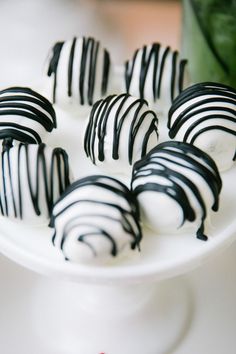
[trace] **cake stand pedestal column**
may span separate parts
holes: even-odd
[[[34,330],[41,341],[45,342],[45,346],[50,348],[50,353],[85,354],[98,354],[102,353],[109,354],[161,354],[168,353],[175,348],[184,336],[191,320],[193,310],[191,292],[183,278],[176,278],[155,283],[149,283],[122,285],[86,285],[63,281],[57,281],[42,277],[33,292],[31,308],[32,324]]]

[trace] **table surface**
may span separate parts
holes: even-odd
[[[158,41],[176,48],[180,47],[180,35],[181,10],[179,1],[114,1],[102,0],[98,1],[60,0],[10,0],[1,2],[0,21],[1,30],[0,35],[0,87],[4,88],[12,85],[21,85],[28,86],[33,82],[37,82],[41,76],[43,63],[48,50],[55,41],[65,39],[75,35],[94,35],[102,41],[106,47],[111,49],[116,62],[120,62],[130,56],[135,48],[149,42]],[[221,354],[225,352],[229,354],[234,354],[236,345],[235,329],[236,317],[236,243],[229,249],[201,267],[185,276],[186,280],[190,283],[194,297],[195,311],[186,337],[173,354]],[[35,350],[35,338],[27,336],[30,331],[30,320],[27,316],[29,309],[29,297],[32,289],[39,279],[39,275],[22,268],[1,256],[0,261],[0,297],[1,301],[0,332],[1,354],[49,354],[39,344]]]

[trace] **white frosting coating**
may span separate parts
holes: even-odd
[[[204,233],[204,222],[212,207],[216,211],[218,208],[218,197],[221,187],[221,181],[216,166],[210,157],[195,147],[185,143],[171,142],[167,142],[157,146],[142,160],[138,162],[134,165],[134,169],[132,183],[132,188],[138,199],[145,224],[156,232],[162,234],[183,232],[191,230],[196,233],[199,238],[205,239]]]
[[[169,113],[169,136],[179,141],[184,141],[193,144],[209,154],[215,161],[220,171],[227,170],[232,166],[236,151],[236,91],[223,85],[212,83],[203,83],[192,86],[181,93],[174,102]]]
[[[49,96],[52,101],[62,107],[68,109],[77,109],[82,106],[92,105],[97,100],[106,95],[109,90],[110,80],[112,67],[111,66],[109,53],[103,48],[99,42],[92,38],[81,37],[56,43],[49,54],[46,65],[46,74],[49,79],[45,81],[45,85],[49,87]]]
[[[103,100],[98,101],[93,107],[88,118],[84,138],[84,145],[87,156],[91,158],[92,162],[106,171],[119,174],[130,174],[133,163],[142,157],[152,148],[157,144],[158,138],[158,120],[155,113],[148,108],[148,104],[145,100],[136,98],[126,94],[117,95],[110,96]]]
[[[182,60],[177,51],[172,51],[169,47],[161,46],[158,42],[151,45],[144,46],[136,51],[131,59],[125,63],[125,69],[123,81],[123,90],[135,96],[147,99],[149,102],[156,110],[161,112],[166,111],[166,107],[169,107],[173,99],[180,93],[184,86],[186,86],[188,79],[186,68],[186,60]]]
[[[56,119],[55,112],[50,102],[42,96],[29,88],[21,87],[13,87],[0,91],[0,139],[9,138],[15,139],[22,142],[33,143],[40,143],[45,133],[52,131],[52,129],[56,127]]]
[[[53,239],[54,245],[61,250],[65,258],[71,261],[81,263],[102,262],[106,262],[122,255],[129,254],[132,250],[137,248],[141,239],[141,232],[139,224],[139,215],[138,206],[134,197],[131,193],[123,184],[112,178],[104,176],[95,176],[93,175],[77,181],[73,183],[55,205],[52,214],[52,224],[56,230]]]
[[[43,224],[47,222],[50,215],[53,204],[69,184],[69,179],[68,158],[66,153],[63,149],[57,148],[53,149],[45,144],[20,144],[10,148],[8,147],[1,155],[0,182],[0,208],[1,214],[13,219],[21,219],[25,222],[32,224]]]

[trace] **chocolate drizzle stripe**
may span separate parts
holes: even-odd
[[[49,77],[53,74],[54,74],[53,91],[53,103],[56,103],[56,97],[57,79],[57,73],[59,61],[64,42],[57,42],[54,46],[52,50],[52,56],[49,62],[47,74]]]
[[[201,195],[193,180],[190,180],[186,175],[178,170],[178,166],[185,169],[188,169],[201,176],[206,182],[212,192],[214,199],[212,208],[215,212],[218,208],[219,200],[219,195],[221,190],[222,184],[220,176],[214,161],[206,154],[199,149],[189,144],[172,141],[160,144],[155,148],[143,159],[135,163],[133,170],[132,183],[132,188],[137,196],[146,191],[150,190],[164,193],[175,200],[179,205],[183,212],[183,224],[186,220],[195,221],[195,212],[192,208],[191,203],[184,191],[184,186],[187,186],[189,190],[193,193],[200,206],[202,211],[201,224],[196,234],[199,239],[208,240],[204,233],[204,223],[206,216],[206,206],[203,195]],[[159,176],[165,179],[168,183],[157,182],[153,176]],[[200,157],[203,162],[198,161]]]
[[[186,131],[184,135],[183,141],[188,142],[188,139],[196,127],[198,128],[197,131],[191,139],[190,142],[192,143],[195,141],[196,137],[207,131],[212,130],[218,130],[225,131],[230,134],[235,135],[236,135],[236,118],[230,117],[223,115],[209,115],[206,117],[204,117],[191,124]],[[209,122],[209,126],[204,128],[198,129],[200,128],[200,124],[206,122],[207,120],[212,121],[210,120],[214,119],[214,124],[211,124],[211,122]],[[224,125],[228,123],[228,122],[235,123],[235,128],[234,130],[224,126]],[[218,124],[216,124],[215,120],[217,120],[219,124],[222,119],[222,125]]]
[[[195,103],[191,103],[194,105],[194,104],[198,105],[203,104],[209,102],[215,103],[220,102],[228,102],[234,105],[236,101],[236,97],[235,96],[224,92],[218,91],[216,90],[213,94],[211,90],[207,91],[206,90],[204,91],[200,91],[192,93],[188,97],[187,95],[182,96],[182,93],[175,99],[169,111],[169,114],[172,115],[174,111],[178,109],[183,105],[192,101],[193,102],[194,99],[200,99]]]
[[[70,210],[70,208],[75,206],[77,207],[81,204],[90,204],[96,206],[103,205],[109,207],[109,208],[117,210],[122,217],[124,218],[126,222],[124,223],[123,228],[126,232],[131,233],[131,225],[129,221],[128,217],[130,214],[130,212],[126,210],[118,204],[111,203],[105,202],[101,200],[85,199],[82,199],[75,201],[68,204],[56,214],[55,213],[53,217],[53,221],[52,225],[56,224],[55,223],[56,218],[57,218],[66,212]],[[92,214],[92,216],[101,216],[105,218],[109,216],[102,214],[95,213],[97,214]],[[75,219],[77,220],[77,219],[85,217],[85,213],[81,215],[77,215]],[[113,217],[109,217],[109,219],[116,220],[118,220]],[[106,188],[106,185],[101,188]],[[96,185],[100,188],[102,186]],[[120,197],[125,197],[121,195],[120,195]],[[135,228],[139,228],[137,226],[137,224]],[[91,216],[91,213],[88,215]],[[115,193],[115,191],[112,192]]]
[[[62,239],[60,247],[63,252],[65,242],[67,237],[71,231],[75,228],[77,228],[77,233],[78,231],[78,227],[85,226],[87,226],[91,231],[89,232],[80,234],[77,239],[78,241],[83,243],[89,247],[92,251],[94,255],[94,256],[98,256],[95,249],[92,244],[93,243],[89,243],[88,238],[88,236],[93,236],[97,235],[99,237],[104,237],[109,241],[111,245],[111,249],[110,254],[115,257],[116,256],[118,252],[117,245],[114,239],[111,234],[107,233],[105,229],[100,227],[95,224],[91,225],[92,224],[88,223],[79,222],[79,217],[78,220],[78,225],[72,225],[71,227],[69,222],[66,226],[66,230],[64,230]],[[106,219],[110,219],[108,216]]]
[[[22,117],[25,117],[38,122],[39,123],[48,131],[50,132],[53,128],[51,120],[41,111],[34,107],[27,104],[23,104],[12,102],[10,104],[4,103],[6,104],[0,104],[0,116],[6,116],[11,115],[13,116],[18,115]]]
[[[107,126],[109,121],[113,115],[112,111],[114,108],[113,134],[112,157],[114,160],[119,159],[120,138],[125,120],[132,114],[133,118],[131,122],[128,134],[128,145],[127,158],[131,166],[133,159],[133,148],[136,136],[144,120],[150,119],[150,125],[148,130],[146,131],[141,149],[143,154],[145,154],[148,140],[151,134],[154,132],[158,139],[157,122],[157,118],[154,112],[148,110],[144,113],[140,113],[141,109],[148,104],[145,100],[141,99],[132,100],[128,106],[127,103],[130,98],[129,94],[122,94],[118,96],[109,96],[104,100],[98,102],[93,108],[90,114],[89,121],[86,130],[84,140],[84,147],[87,156],[91,158],[93,163],[96,163],[95,151],[98,151],[98,161],[104,161],[105,157],[104,145],[107,132]]]
[[[30,159],[32,145],[24,144],[19,144],[19,146],[6,148],[2,154],[2,163],[3,177],[2,175],[3,192],[0,193],[1,209],[2,214],[9,216],[9,212],[8,203],[12,201],[14,209],[14,217],[24,218],[24,208],[30,207],[23,202],[24,194],[24,190],[23,183],[26,184],[29,191],[33,209],[34,209],[36,215],[41,215],[42,212],[40,204],[40,199],[43,195],[47,207],[48,215],[50,215],[53,204],[57,196],[54,195],[54,185],[59,179],[59,185],[61,182],[60,191],[61,193],[69,184],[69,174],[65,175],[64,172],[69,173],[68,160],[67,155],[63,149],[56,149],[52,150],[50,166],[48,172],[48,164],[46,160],[45,150],[46,148],[45,144],[38,145],[36,151],[34,146],[34,151],[32,151],[32,156]],[[12,149],[17,149],[17,164],[18,170],[13,173],[18,176],[14,177],[11,167],[12,165],[11,156]],[[22,161],[25,161],[26,165],[26,171],[27,179],[22,182]],[[36,169],[35,173],[32,173],[32,162],[31,158],[35,159],[36,163]],[[18,185],[13,190],[13,178],[17,178]],[[41,176],[43,179],[43,190],[39,190],[39,186],[41,183]],[[11,194],[9,194],[6,182],[9,180]],[[7,168],[9,172],[9,178],[5,174]],[[15,195],[18,195],[18,203],[16,203]],[[58,165],[56,169],[54,169],[54,164]],[[4,197],[4,206],[2,201]]]
[[[236,136],[236,130],[234,131],[224,126],[220,125],[213,125],[215,126],[206,127],[197,131],[191,139],[190,142],[191,144],[195,144],[194,143],[198,136],[207,131],[212,130],[221,130],[228,133]]]
[[[183,89],[184,85],[184,81],[185,69],[188,62],[187,60],[183,59],[181,60],[180,61],[179,68],[179,72],[178,89],[178,93],[181,93]]]
[[[172,55],[172,63],[171,80],[171,101],[173,101],[175,94],[175,86],[176,70],[177,60],[178,52],[176,51],[174,51]]]
[[[141,60],[141,67],[139,81],[139,86],[140,98],[144,98],[144,91],[146,79],[149,68],[152,58],[154,58],[154,62],[153,73],[157,72],[158,59],[159,53],[159,47],[161,47],[157,44],[153,44],[151,48],[149,53],[147,55],[147,48],[145,45],[143,48]],[[155,100],[156,96],[156,75],[153,75],[153,80],[152,84],[153,92],[153,97]]]
[[[129,189],[122,183],[117,180],[114,178],[102,175],[90,175],[92,176],[85,177],[74,182],[67,187],[63,194],[58,200],[55,204],[55,206],[69,194],[74,190],[81,188],[84,186],[95,185],[109,190],[121,196],[126,196],[126,198],[132,206],[133,207],[135,207],[135,212],[137,213],[138,212],[138,208],[136,205],[136,201]],[[112,183],[115,183],[115,188]]]
[[[95,164],[94,144],[95,142],[95,129],[94,129],[97,125],[97,120],[103,107],[103,101],[99,100],[101,101],[97,101],[92,107],[92,109],[90,113],[89,120],[88,124],[86,128],[84,142],[84,148],[85,152],[88,157],[91,157],[93,163]],[[97,115],[95,116],[95,111],[98,109]],[[91,145],[91,139],[93,143]],[[96,122],[94,118],[96,117]]]
[[[125,232],[130,238],[130,246],[132,249],[138,247],[142,237],[142,233],[139,223],[139,211],[137,202],[133,194],[121,182],[109,177],[97,175],[93,176],[89,176],[75,182],[67,188],[65,192],[56,203],[54,207],[51,219],[51,225],[55,227],[55,231],[52,240],[53,244],[59,246],[63,253],[65,246],[67,240],[76,228],[76,237],[78,242],[82,242],[89,247],[95,256],[97,256],[96,250],[90,240],[90,236],[104,237],[111,244],[110,253],[112,256],[116,256],[118,252],[118,247],[115,239],[106,228],[106,219],[115,223],[119,223]],[[90,186],[96,190],[104,189],[111,193],[114,197],[113,202],[107,202],[106,200],[96,199],[96,193],[89,195],[89,199],[73,199],[73,193],[78,194],[78,190]],[[83,214],[79,214],[71,217],[70,209],[77,207],[81,204],[90,204],[92,208]],[[64,218],[59,231],[57,229],[57,219]],[[105,205],[107,209],[106,214],[100,212],[99,206]],[[120,198],[124,199],[127,203],[127,207],[123,207],[120,203]],[[98,226],[97,221],[100,218],[105,220],[102,223],[105,227],[101,227],[101,222]],[[112,211],[114,209],[120,213],[114,214]],[[111,215],[109,215],[109,207],[111,210]],[[69,258],[64,254],[66,260]],[[83,230],[80,232],[80,227]]]
[[[159,78],[158,82],[157,91],[157,95],[158,99],[160,97],[161,87],[163,73],[164,69],[165,61],[170,50],[170,48],[168,47],[166,47],[162,55],[161,61],[160,64]]]
[[[133,58],[130,60],[125,62],[125,85],[127,93],[134,93],[131,87],[132,80],[137,80],[133,73],[138,71],[139,75],[137,83],[138,83],[139,95],[140,98],[145,98],[145,86],[148,85],[147,79],[148,73],[151,69],[152,84],[152,88],[153,100],[155,101],[161,96],[161,92],[162,80],[163,74],[167,65],[167,59],[170,52],[170,47],[163,48],[162,54],[160,54],[160,48],[161,48],[159,43],[155,43],[150,46],[145,46],[140,49],[135,51]],[[176,50],[172,54],[172,62],[170,70],[171,70],[170,87],[170,95],[172,100],[174,99],[175,83],[177,79],[177,61],[179,54]],[[187,61],[185,60],[181,60],[179,65],[178,88],[180,90],[182,90],[183,84],[183,80],[185,68]]]
[[[32,96],[42,102],[49,107],[54,111],[49,100],[37,92],[27,87],[10,87],[6,89],[0,91],[1,94],[12,93],[16,93],[29,95],[29,97]],[[27,95],[26,97],[28,97]]]
[[[36,122],[43,127],[46,131],[51,132],[56,126],[56,115],[51,103],[44,97],[29,88],[21,87],[11,87],[4,90],[0,91],[0,115],[1,119],[0,126],[0,139],[10,138],[27,143],[41,143],[41,137],[36,129],[31,128],[32,123]]]
[[[187,141],[189,135],[193,129],[200,126],[200,124],[206,122],[204,121],[209,121],[209,126],[214,126],[215,124],[215,120],[222,120],[222,125],[227,124],[227,122],[231,122],[236,124],[236,116],[234,117],[224,114],[215,114],[211,113],[212,110],[205,109],[201,109],[200,112],[199,112],[195,114],[194,112],[188,115],[187,115],[181,119],[178,118],[178,119],[170,130],[168,135],[172,138],[174,138],[181,128],[184,128],[184,124],[190,120],[192,120],[192,122],[188,127],[185,132],[184,137],[184,141]],[[224,109],[222,109],[223,112],[227,112],[231,114],[233,113],[233,111]],[[203,117],[199,118],[198,119],[198,114],[203,112],[205,113]],[[232,129],[232,133],[233,135],[233,131]]]
[[[126,91],[129,95],[130,93],[130,88],[131,82],[133,75],[135,65],[138,53],[138,50],[136,50],[134,54],[133,59],[130,61],[126,61],[125,64],[125,79]]]
[[[97,64],[97,60],[99,47],[99,43],[97,42],[92,42],[92,45],[90,51],[90,58],[89,73],[89,77],[88,94],[88,101],[89,105],[92,105],[93,103],[93,99],[95,84],[96,76]]]
[[[101,91],[103,97],[106,93],[108,88],[108,80],[110,72],[110,58],[109,54],[107,50],[104,50],[103,68],[102,80],[102,84]]]
[[[3,153],[2,156],[1,160],[2,172],[2,185],[3,183],[2,189],[0,192],[0,199],[1,209],[2,215],[4,215],[8,216],[8,208],[7,193],[6,182],[8,179],[8,177],[6,173],[5,162],[4,164]],[[4,203],[4,205],[2,204]],[[3,201],[4,199],[4,202]]]
[[[169,115],[172,115],[174,111],[176,111],[180,106],[194,98],[199,97],[206,95],[208,95],[213,99],[230,99],[234,101],[236,100],[236,90],[226,85],[220,84],[218,83],[205,82],[201,83],[195,84],[189,87],[182,91],[180,95],[176,97],[169,111]],[[215,96],[220,96],[216,98]]]
[[[128,107],[124,113],[120,117],[120,113],[127,99],[126,95],[121,96],[117,96],[114,100],[108,111],[107,110],[106,122],[113,107],[116,103],[120,101],[120,103],[116,111],[113,128],[113,140],[112,155],[113,159],[119,159],[119,146],[120,136],[122,128],[122,126],[126,117],[129,113],[132,108],[136,105],[136,102],[134,102]],[[133,116],[133,120],[134,122],[137,116],[137,110],[141,110],[138,106],[137,109],[134,114]],[[101,148],[103,152],[104,150],[104,139],[106,134],[105,130]],[[131,150],[129,150],[129,163],[132,158]],[[130,138],[130,133],[129,136]]]
[[[187,142],[193,143],[199,135],[211,130],[220,130],[236,136],[236,125],[235,125],[235,129],[229,128],[229,124],[233,124],[236,123],[236,91],[227,86],[216,83],[211,83],[207,82],[194,85],[182,92],[174,101],[172,106],[169,111],[168,118],[169,138],[176,138],[177,134],[183,130],[183,140]],[[201,124],[207,121],[209,122],[207,128],[201,128]],[[186,128],[185,123],[190,122]],[[199,130],[194,134],[194,129]]]
[[[23,141],[26,143],[30,143],[34,144],[37,143],[37,144],[41,143],[41,139],[37,132],[32,129],[28,128],[29,127],[19,125],[19,124],[4,122],[5,123],[0,123],[0,134],[0,139],[11,138],[19,141]],[[4,127],[4,129],[1,128],[2,127]]]
[[[56,103],[57,81],[57,76],[60,75],[63,68],[59,68],[58,66],[61,56],[68,57],[68,64],[67,81],[68,85],[67,92],[68,97],[73,97],[72,87],[73,75],[73,67],[79,65],[80,67],[78,81],[78,85],[79,101],[81,105],[87,104],[91,105],[93,104],[96,79],[98,74],[97,72],[99,63],[98,62],[99,53],[102,51],[102,61],[101,66],[102,74],[100,90],[100,94],[101,96],[105,95],[107,91],[110,72],[110,57],[108,52],[102,48],[99,42],[90,37],[74,38],[70,47],[70,50],[61,50],[66,42],[58,42],[53,49],[53,55],[49,63],[48,72],[48,77],[54,72],[53,97],[53,102]],[[77,46],[81,46],[81,54],[78,60],[78,64],[75,60],[75,51]],[[63,84],[61,79],[60,84],[61,86]]]
[[[72,83],[73,71],[74,55],[76,42],[76,38],[74,38],[72,42],[69,58],[68,71],[68,96],[71,97],[72,95]]]
[[[18,177],[18,191],[19,209],[19,218],[22,219],[23,219],[23,206],[22,193],[21,170],[20,165],[21,167],[22,159],[22,154],[20,150],[24,148],[25,148],[23,144],[21,144],[20,143],[19,148],[17,159]],[[9,152],[7,152],[8,154],[9,157]],[[17,218],[17,215],[16,216]]]
[[[211,182],[209,185],[210,190],[211,189],[215,201],[213,205],[213,209],[216,210],[218,209],[218,200],[217,198],[219,194],[221,188],[221,184],[220,179],[218,174],[214,173],[215,171],[211,169],[211,170],[204,165],[198,162],[198,161],[187,155],[183,157],[183,152],[173,151],[174,150],[169,150],[167,151],[161,151],[161,156],[158,156],[158,159],[162,160],[167,162],[174,163],[175,167],[177,165],[183,168],[191,170],[197,173],[201,176],[203,180],[208,181],[210,178]],[[159,163],[158,162],[155,158],[155,154],[152,159],[151,157],[149,161],[154,161],[155,163]],[[162,156],[162,155],[166,155],[164,154],[168,155],[166,157]],[[180,159],[176,161],[175,158],[176,158]],[[182,164],[181,162],[181,158],[183,162]],[[188,165],[186,163],[187,161]]]
[[[29,108],[33,108],[36,110],[40,112],[38,109],[30,105],[30,103],[32,103],[38,106],[47,112],[49,115],[44,114],[46,119],[49,120],[49,121],[54,128],[56,127],[56,117],[55,112],[50,102],[45,103],[45,102],[40,100],[36,97],[25,95],[11,95],[7,96],[5,95],[1,96],[1,91],[0,93],[0,107],[3,107],[3,104],[8,103],[10,107],[12,104],[11,102],[15,102],[13,104],[18,105],[22,100]]]
[[[86,69],[86,59],[88,47],[86,39],[83,36],[82,43],[82,50],[80,66],[79,83],[80,102],[81,105],[84,105],[84,90],[83,86],[84,86],[85,73]]]
[[[218,111],[216,110],[228,112],[227,111],[231,114],[235,114],[235,110],[234,110],[230,107],[233,107],[235,102],[230,99],[224,98],[216,98],[218,99],[212,98],[205,98],[204,100],[196,102],[197,103],[190,103],[189,101],[189,105],[180,111],[173,122],[172,123],[173,115],[175,112],[173,109],[169,111],[168,118],[168,127],[169,129],[178,124],[178,122],[190,113],[190,116],[193,116],[198,114],[198,112],[211,111]],[[223,104],[227,104],[227,107],[223,106]],[[206,105],[211,104],[211,107]],[[178,109],[180,108],[179,106]]]
[[[232,106],[231,101],[223,99],[222,98],[222,103],[229,103],[228,107],[224,106],[220,106],[219,100],[215,106],[207,106],[208,103],[216,102],[209,99],[206,100],[205,99],[203,104],[191,104],[180,112],[173,122],[172,121],[172,116],[169,116],[168,122],[168,126],[169,130],[171,127],[170,134],[174,134],[175,130],[178,129],[179,124],[184,124],[189,119],[193,118],[198,119],[197,116],[200,114],[205,113],[206,116],[210,114],[212,111],[212,115],[214,114],[213,111],[216,111],[220,113],[218,114],[225,113],[229,113],[229,116],[232,118],[233,115],[236,115],[236,110],[229,108]]]

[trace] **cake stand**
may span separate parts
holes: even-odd
[[[82,265],[66,262],[58,250],[53,247],[51,242],[52,232],[47,226],[34,227],[0,217],[0,251],[13,261],[36,272],[46,275],[32,290],[31,300],[31,316],[33,329],[40,341],[45,342],[50,353],[77,354],[161,354],[173,352],[187,332],[194,314],[194,295],[183,275],[200,265],[230,245],[236,239],[236,222],[235,218],[236,202],[236,194],[233,189],[236,178],[236,166],[222,175],[223,185],[220,203],[220,211],[212,216],[211,225],[206,232],[209,237],[207,242],[199,241],[193,234],[157,235],[145,229],[140,253],[122,259],[109,265]],[[69,154],[75,178],[99,171],[84,157],[81,147],[81,135],[84,120],[57,109],[58,129],[48,137],[46,142],[52,146],[63,146]]]

